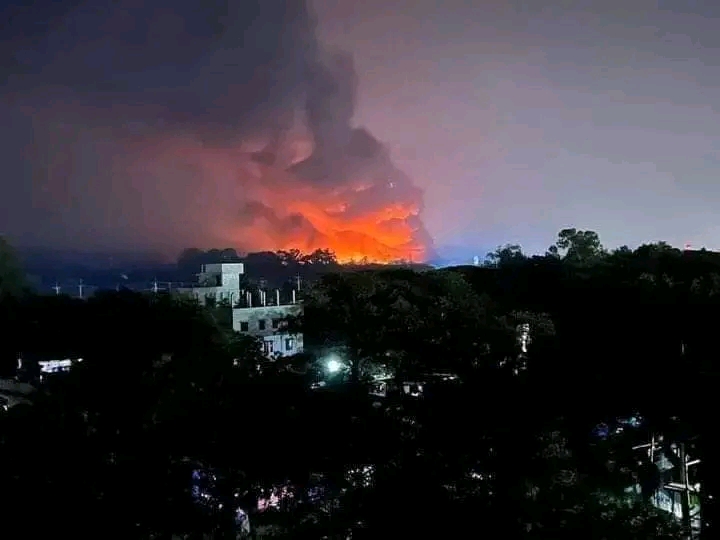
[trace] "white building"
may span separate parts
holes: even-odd
[[[288,330],[287,323],[288,318],[302,315],[303,309],[297,298],[295,289],[284,299],[279,289],[269,293],[265,290],[249,290],[241,289],[241,277],[244,273],[244,265],[240,263],[203,264],[198,277],[198,284],[190,288],[175,289],[178,293],[192,295],[202,306],[212,299],[217,302],[227,301],[232,307],[232,324],[235,331],[262,338],[264,351],[267,356],[272,357],[292,356],[303,351],[303,337],[301,333],[292,333]]]
[[[232,313],[233,329],[238,332],[246,333],[263,339],[263,351],[267,356],[276,357],[289,356],[303,352],[303,335],[299,333],[291,333],[287,328],[287,318],[301,316],[303,312],[303,306],[298,303],[282,304],[276,302],[271,305],[265,305],[241,307],[234,308]],[[266,296],[264,292],[260,291],[260,298]]]
[[[244,263],[216,263],[201,265],[201,271],[198,275],[198,284],[190,288],[179,288],[178,292],[191,295],[203,306],[211,299],[217,302],[227,301],[234,306],[245,293],[240,289],[241,277],[244,273]]]

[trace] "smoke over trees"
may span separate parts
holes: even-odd
[[[7,175],[14,180],[0,187],[11,211],[0,218],[0,227],[22,244],[108,248],[147,247],[173,255],[185,246],[231,245],[248,251],[331,248],[343,259],[367,257],[377,260],[426,258],[432,245],[418,217],[422,207],[422,193],[393,165],[386,149],[368,131],[352,126],[358,78],[350,55],[327,50],[315,37],[315,17],[303,0],[234,2],[146,3],[104,1],[91,7],[78,3],[38,3],[14,13],[3,13],[1,57],[8,60],[0,106],[13,130],[6,157]]]

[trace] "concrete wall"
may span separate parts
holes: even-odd
[[[208,264],[202,265],[201,272],[202,273],[239,274],[237,275],[244,274],[244,263],[214,263],[212,264]]]
[[[281,356],[279,357],[290,356],[303,352],[303,334],[291,334],[287,332],[280,332],[276,334],[268,336],[263,336],[263,348],[265,355],[270,356]]]
[[[240,273],[222,273],[221,276],[221,286],[226,289],[232,289],[239,292],[240,286]]]
[[[301,304],[289,304],[291,305],[254,307],[248,308],[233,308],[233,329],[238,332],[247,333],[254,336],[262,338],[265,343],[265,352],[269,355],[289,356],[303,351],[303,334],[292,334],[284,328],[284,319],[301,315],[303,311]]]
[[[179,288],[175,290],[178,294],[183,294],[188,295],[194,298],[202,305],[206,305],[207,301],[206,302],[207,297],[215,298],[216,302],[220,302],[224,300],[230,301],[232,306],[233,305],[243,298],[238,288],[214,287],[197,287],[193,288]]]
[[[271,335],[280,328],[277,327],[273,328],[273,320],[277,321],[280,327],[280,321],[289,317],[294,317],[302,315],[303,311],[301,304],[290,304],[279,306],[263,306],[244,308],[233,308],[233,329],[236,331],[246,331],[256,335]],[[248,323],[248,330],[242,330],[241,328],[241,323]],[[265,328],[262,328],[261,321],[265,321]]]
[[[241,275],[244,274],[244,263],[215,263],[202,265],[200,274],[198,276],[198,287],[184,288],[175,289],[177,293],[189,295],[195,298],[202,305],[206,305],[208,297],[214,298],[216,302],[227,300],[233,305],[241,300],[240,287]]]
[[[231,272],[224,269],[222,272],[216,271],[209,271],[201,272],[198,276],[198,284],[202,286],[214,286],[229,289],[239,290],[240,286],[240,277],[243,273],[237,271]]]

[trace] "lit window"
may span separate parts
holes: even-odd
[[[249,323],[245,321],[240,323],[240,330],[243,332],[247,332],[249,329]]]
[[[285,349],[288,351],[293,350],[294,346],[294,340],[291,338],[285,340]]]

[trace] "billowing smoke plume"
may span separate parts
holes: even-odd
[[[26,244],[95,249],[143,247],[174,255],[185,247],[236,247],[242,250],[331,248],[343,259],[368,257],[375,260],[424,259],[431,245],[419,219],[423,196],[407,177],[393,166],[387,149],[365,130],[352,126],[358,78],[349,55],[330,51],[317,42],[312,15],[302,0],[257,0],[240,2],[99,0],[91,3],[42,1],[3,16],[0,55],[5,67],[1,103],[4,169],[0,197],[8,211],[0,215],[0,230]]]

